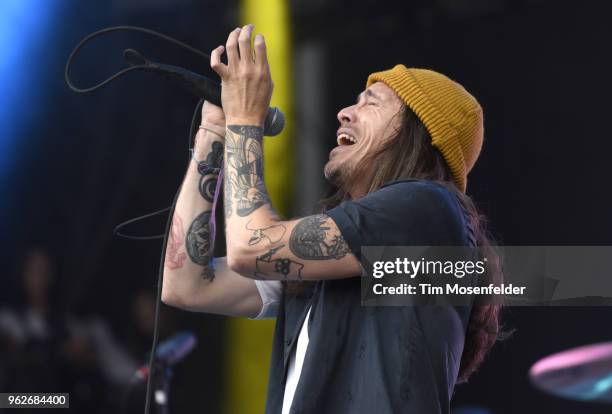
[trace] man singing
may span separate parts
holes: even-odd
[[[340,191],[328,202],[324,213],[292,220],[282,220],[271,206],[263,178],[263,127],[273,88],[263,36],[252,37],[253,25],[231,31],[225,47],[220,46],[211,53],[211,66],[222,79],[222,109],[205,102],[193,154],[176,206],[167,248],[162,299],[165,303],[190,310],[253,318],[277,318],[266,409],[267,414],[374,413],[448,413],[455,382],[466,380],[480,364],[498,335],[499,306],[477,302],[471,307],[432,306],[364,307],[360,305],[361,246],[490,246],[482,219],[466,193],[467,176],[480,153],[483,137],[483,118],[480,104],[460,85],[437,72],[400,66],[370,75],[356,103],[338,112],[337,146],[332,150],[324,174]],[[222,166],[228,257],[212,260],[211,215],[216,183]],[[227,54],[227,65],[221,62],[221,54]]]

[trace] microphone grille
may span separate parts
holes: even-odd
[[[285,118],[283,113],[279,109],[275,107],[271,107],[268,112],[265,122],[264,127],[264,135],[269,136],[275,136],[281,133],[284,128],[285,124]]]

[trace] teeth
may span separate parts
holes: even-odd
[[[347,141],[353,144],[354,144],[357,142],[355,138],[347,134],[341,133],[343,134],[339,134],[337,138],[338,144],[338,145],[342,145],[344,143],[342,142],[347,142]]]

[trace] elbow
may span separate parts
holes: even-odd
[[[164,273],[164,282],[162,286],[161,301],[166,305],[173,307],[179,308],[183,308],[185,304],[183,298],[173,289],[171,287],[166,281],[166,276]]]
[[[227,265],[232,271],[248,278],[253,278],[256,267],[256,260],[249,250],[243,247],[231,246],[228,245],[227,254]]]
[[[176,297],[170,294],[167,289],[163,289],[162,292],[161,300],[165,305],[177,307],[177,302]]]

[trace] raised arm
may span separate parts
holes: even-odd
[[[254,281],[243,277],[229,268],[225,258],[215,259],[214,271],[211,265],[213,251],[209,223],[212,207],[214,191],[218,176],[216,170],[206,169],[204,163],[213,168],[221,167],[224,142],[225,121],[222,109],[205,102],[202,111],[202,127],[197,131],[193,157],[189,164],[176,205],[166,250],[162,299],[166,304],[188,310],[238,316],[255,317],[262,308],[262,302]]]
[[[256,279],[271,279],[286,280],[342,278],[361,275],[361,264],[350,251],[340,231],[332,219],[323,214],[287,221],[282,221],[272,208],[263,179],[263,125],[272,93],[272,82],[266,54],[265,42],[261,35],[255,36],[253,52],[250,45],[253,27],[249,25],[230,33],[227,44],[228,65],[221,63],[220,56],[224,49],[222,45],[211,53],[211,67],[222,77],[222,101],[227,120],[224,163],[225,169],[224,189],[225,197],[226,236],[229,267],[243,276]]]

